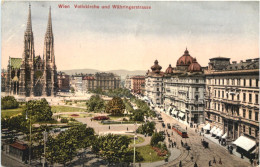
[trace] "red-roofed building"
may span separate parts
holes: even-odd
[[[142,85],[145,84],[145,76],[132,76],[131,79],[131,91],[134,93],[139,94],[143,94],[142,89]]]
[[[9,155],[18,160],[19,161],[23,161],[23,162],[28,160],[28,145],[20,141],[15,141],[15,142],[9,145]]]

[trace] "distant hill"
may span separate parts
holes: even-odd
[[[90,74],[95,74],[97,72],[101,72],[114,73],[122,77],[120,78],[122,79],[126,79],[124,78],[128,75],[145,75],[146,71],[142,70],[129,71],[127,70],[117,70],[101,71],[93,69],[74,69],[72,70],[65,70],[61,71],[64,72],[69,75],[70,75],[77,73]]]

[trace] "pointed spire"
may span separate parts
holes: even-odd
[[[51,6],[49,9],[48,25],[47,26],[46,36],[48,34],[52,35],[52,25],[51,12]]]
[[[27,25],[26,32],[32,32],[32,28],[31,17],[31,4],[29,4],[29,11],[28,16]]]

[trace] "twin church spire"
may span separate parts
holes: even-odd
[[[47,27],[45,35],[43,59],[47,60],[45,61],[49,60],[54,63],[54,51],[53,47],[54,43],[52,27],[51,8],[50,6],[49,11],[49,13]],[[29,9],[28,16],[27,25],[25,33],[25,57],[30,59],[33,60],[35,56],[34,55],[34,44],[32,27],[31,10],[31,5],[29,5]]]
[[[51,34],[53,33],[52,31],[52,23],[51,12],[51,8],[50,6],[49,11],[48,21],[46,35],[49,34],[53,35]],[[29,9],[28,16],[27,25],[26,32],[30,33],[31,31],[32,33],[32,28],[31,13],[31,5],[29,5]]]

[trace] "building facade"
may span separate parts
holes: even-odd
[[[154,64],[151,68],[152,71],[148,70],[145,77],[145,95],[153,105],[162,105],[163,103],[163,80],[164,72],[161,71],[162,67],[159,65],[158,60],[155,60]]]
[[[259,130],[259,59],[249,59],[238,63],[234,61],[230,65],[230,59],[222,57],[211,58],[209,64],[208,69],[205,73],[206,79],[206,96],[205,100],[206,104],[205,113],[206,123],[210,124],[212,129],[215,125],[215,127],[221,129],[226,136],[228,140],[233,141],[243,135],[255,140],[258,138]]]
[[[5,91],[10,95],[33,96],[55,96],[57,92],[57,73],[55,61],[54,46],[54,40],[52,28],[51,9],[49,9],[49,15],[46,33],[45,35],[44,44],[43,59],[39,56],[35,56],[34,43],[34,38],[32,29],[31,12],[31,6],[29,6],[29,11],[27,25],[26,30],[24,36],[24,49],[23,53],[22,58],[17,58],[9,57],[9,62],[7,68],[7,78],[6,87]]]
[[[70,85],[78,92],[87,92],[91,90],[94,90],[99,88],[104,91],[116,89],[121,87],[120,85],[121,80],[119,76],[115,74],[111,73],[98,73],[94,74],[83,74],[73,75],[71,76]]]
[[[64,73],[65,72],[60,72],[57,74],[58,86],[58,91],[65,92],[69,92],[70,88],[70,76]]]
[[[125,79],[124,87],[127,89],[131,90],[131,76],[127,75]]]
[[[95,82],[93,88],[94,89],[100,88],[104,91],[105,90],[111,90],[115,89],[120,88],[120,84],[121,80],[119,76],[115,74],[111,73],[106,73],[102,72],[104,73],[96,73],[94,77],[95,77]]]
[[[135,93],[136,94],[143,94],[142,87],[145,83],[145,76],[132,76],[131,79],[131,92]]]
[[[205,77],[202,68],[196,60],[196,58],[191,57],[187,49],[186,49],[183,56],[179,58],[176,64],[176,68],[171,67],[171,65],[167,68],[164,74],[164,78],[163,82],[164,88],[164,108],[167,113],[181,120],[186,122],[191,125],[204,123],[204,101],[205,81]]]

